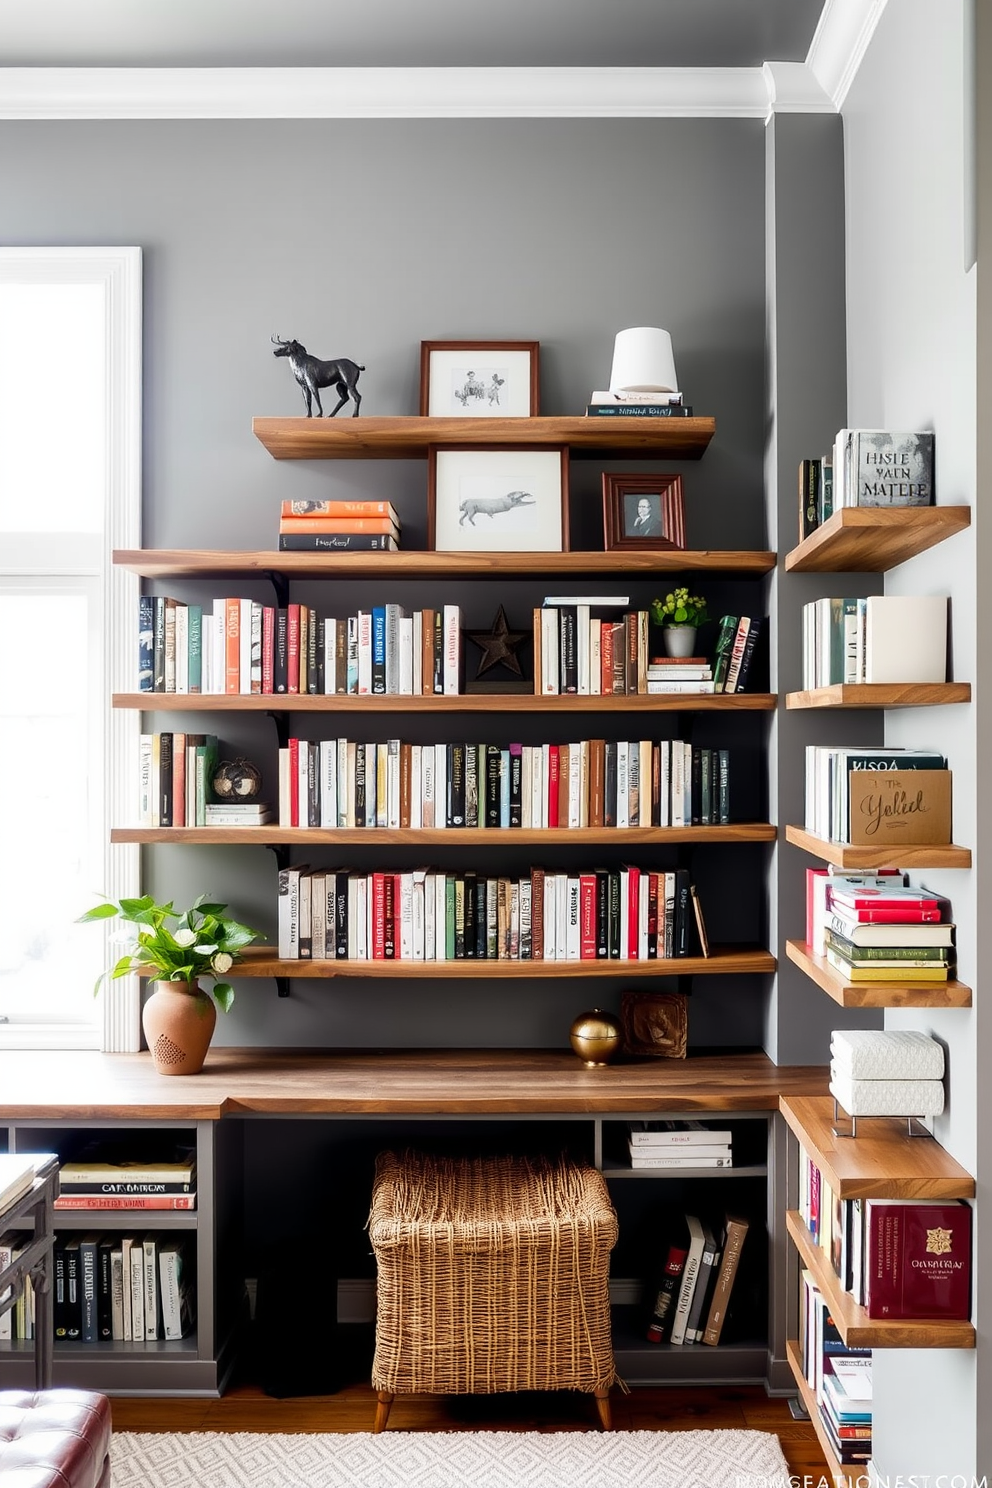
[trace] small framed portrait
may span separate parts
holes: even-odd
[[[562,552],[568,550],[568,447],[536,448],[532,446],[469,445],[428,448],[428,546],[435,551],[474,552]]]
[[[606,550],[658,550],[685,548],[684,507],[681,475],[619,475],[603,473],[604,536]]]
[[[534,417],[539,411],[539,342],[421,341],[420,415],[440,417]]]

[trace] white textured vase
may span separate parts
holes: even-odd
[[[663,642],[666,654],[670,657],[687,657],[693,655],[696,644],[697,630],[695,626],[687,625],[667,626],[663,628]]]

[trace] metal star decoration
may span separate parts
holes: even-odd
[[[526,639],[529,632],[510,632],[503,606],[500,604],[490,632],[466,632],[466,634],[483,652],[476,674],[477,679],[500,663],[520,677],[524,675],[516,650]]]

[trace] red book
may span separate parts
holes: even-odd
[[[392,880],[392,876],[381,872],[373,872],[372,877],[372,945],[371,949],[372,959],[378,960],[385,959],[386,930],[385,926],[386,906],[386,878]]]
[[[224,601],[225,607],[225,691],[229,694],[239,694],[241,690],[240,661],[240,641],[241,601],[236,598],[228,598]]]
[[[596,960],[596,874],[580,874],[579,881],[580,903],[580,959]]]
[[[549,746],[548,767],[548,827],[557,827],[559,823],[559,747],[554,744]]]
[[[810,1233],[814,1240],[818,1239],[820,1227],[819,1218],[821,1191],[821,1175],[818,1166],[809,1159],[810,1169],[809,1211],[810,1215],[809,1224]]]
[[[648,905],[648,959],[656,959],[658,955],[659,899],[659,875],[653,871],[649,876]]]
[[[261,693],[266,694],[273,694],[274,690],[275,623],[276,608],[264,605],[262,612],[262,662]]]
[[[639,891],[640,869],[636,867],[629,867],[627,880],[628,896],[628,938],[627,959],[633,960],[638,959],[639,936]]]
[[[601,644],[600,648],[601,662],[601,695],[613,695],[614,649],[614,628],[612,624],[606,623],[601,626]]]
[[[127,1195],[79,1194],[60,1195],[54,1199],[53,1207],[56,1211],[83,1210],[194,1210],[196,1206],[196,1193],[184,1194]]]
[[[300,690],[300,604],[288,604],[287,611],[287,692],[299,694]]]
[[[383,874],[384,902],[383,927],[384,935],[384,959],[396,959],[398,890],[397,885],[397,876],[391,873]]]
[[[645,1336],[649,1342],[658,1343],[662,1341],[666,1327],[670,1324],[672,1313],[672,1305],[678,1291],[682,1274],[688,1254],[688,1249],[672,1243],[669,1248],[651,1320]]]
[[[300,825],[299,779],[299,746],[300,742],[298,738],[289,738],[287,742],[289,755],[289,785],[290,825],[296,827]]]
[[[907,924],[928,923],[940,923],[942,916],[940,907],[933,908],[891,907],[884,905],[877,905],[860,909],[853,909],[834,900],[831,907],[836,916],[853,924],[868,924],[903,923]]]
[[[876,907],[898,908],[905,907],[914,907],[931,909],[940,907],[940,899],[924,891],[902,886],[840,885],[832,887],[830,897],[832,904],[837,904],[847,909],[862,909]]]
[[[865,1264],[866,1308],[870,1318],[968,1319],[970,1315],[971,1242],[971,1208],[964,1202],[918,1200],[907,1202],[870,1199],[866,1205],[867,1238]]]

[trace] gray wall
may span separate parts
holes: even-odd
[[[543,412],[577,412],[609,375],[614,333],[628,324],[662,324],[671,330],[682,387],[697,410],[716,416],[718,435],[703,461],[684,467],[689,546],[764,547],[768,542],[762,491],[762,406],[764,298],[763,127],[759,121],[473,121],[28,123],[4,125],[0,183],[6,241],[28,243],[138,243],[145,253],[145,547],[272,547],[279,500],[323,495],[388,496],[399,506],[411,547],[425,536],[426,465],[413,462],[275,462],[251,434],[252,415],[299,415],[303,403],[286,365],[272,357],[269,335],[296,336],[320,356],[349,355],[363,363],[364,413],[405,414],[417,411],[420,340],[473,336],[541,341]],[[293,981],[291,998],[277,1001],[270,983],[243,982],[217,1037],[224,1043],[270,1045],[563,1045],[571,1019],[591,1000],[588,986],[486,982],[482,997],[468,983]],[[274,864],[263,849],[159,848],[145,853],[146,884],[178,898],[206,890],[227,900],[250,923],[275,929]],[[695,864],[717,939],[767,941],[766,848],[697,851]],[[693,1045],[762,1043],[770,978],[703,978],[696,981],[690,1024]],[[729,743],[744,777],[763,787],[767,720],[757,715],[701,724],[700,740]],[[463,592],[467,623],[482,629],[503,599],[515,624],[526,623],[545,586],[487,584]],[[601,545],[600,465],[574,461],[572,491],[573,546]],[[267,720],[228,715],[223,738],[262,763],[274,789],[275,736]],[[300,587],[296,596],[338,613],[353,612],[374,590],[348,584],[329,600],[328,586]],[[707,586],[717,615],[736,602],[763,609],[763,585]],[[366,736],[436,737],[399,717]],[[151,726],[202,729],[203,715],[169,714]],[[177,583],[162,587],[182,598],[204,598],[204,587]],[[596,999],[616,1007],[620,985],[596,984]],[[535,719],[512,736],[537,740],[550,725]],[[348,860],[369,868],[383,856],[369,847]],[[410,585],[392,597],[423,604],[424,588]],[[464,738],[485,738],[481,723],[466,720]],[[270,594],[241,583],[215,593]],[[394,852],[390,863],[421,862],[421,854]],[[646,605],[655,586],[630,590]]]
[[[958,0],[940,7],[939,24],[927,0],[906,0],[886,8],[844,107],[847,180],[848,423],[855,426],[935,429],[937,502],[972,505],[976,502],[975,317],[977,272],[968,265],[965,161],[971,98],[965,82],[968,5]],[[992,1461],[989,1421],[990,1378],[985,1323],[978,1353],[881,1350],[875,1354],[874,1454],[880,1474],[984,1472]],[[949,1072],[947,1113],[936,1124],[937,1137],[979,1181],[978,1227],[980,1247],[988,1155],[988,1122],[977,1120],[980,1091],[989,1084],[981,1043],[989,1044],[981,974],[990,950],[988,915],[981,919],[976,873],[959,871],[913,875],[953,899],[960,978],[975,989],[974,1008],[960,1012],[887,1012],[886,1026],[923,1028],[945,1043]],[[979,640],[989,634],[988,586],[977,586],[981,510],[974,509],[972,528],[885,576],[886,593],[951,595],[951,677],[981,686]],[[947,754],[954,776],[954,841],[980,850],[975,804],[981,739],[977,701],[969,706],[888,713],[885,738],[893,744],[935,745]]]

